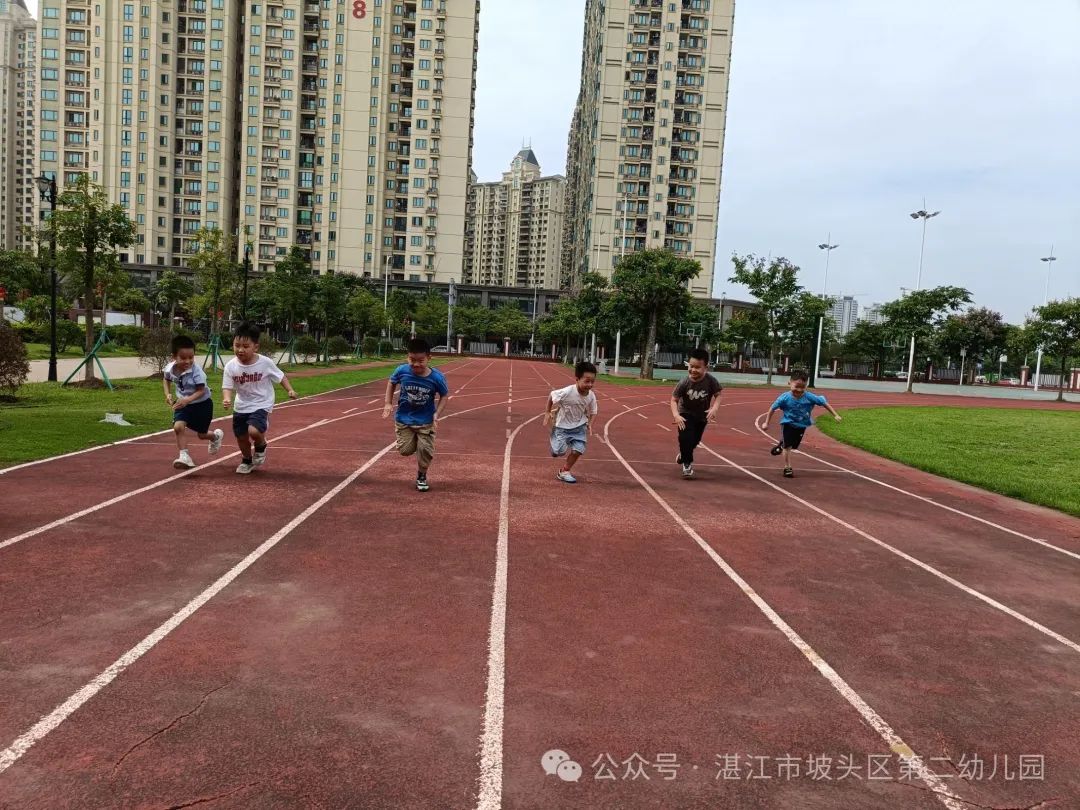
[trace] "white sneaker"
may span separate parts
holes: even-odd
[[[556,472],[556,478],[565,483],[573,484],[577,482],[577,478],[572,475],[570,471],[562,470]]]
[[[684,478],[692,478],[694,475],[694,471],[692,465],[688,465],[684,464],[682,467],[682,474]]]
[[[216,429],[213,433],[213,439],[209,442],[208,451],[209,455],[215,455],[220,451],[225,433],[220,429]]]
[[[266,451],[265,449],[262,451],[253,451],[252,467],[258,467],[262,466],[265,462],[266,458]]]
[[[190,456],[189,452],[185,450],[180,452],[178,458],[173,463],[174,468],[179,469],[187,469],[194,468],[196,465]]]
[[[236,469],[235,473],[247,475],[251,473],[254,469],[253,465],[246,462],[241,462]]]

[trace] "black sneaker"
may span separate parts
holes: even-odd
[[[779,456],[783,451],[783,444],[784,443],[780,442],[770,450],[771,455],[775,456]]]
[[[790,466],[784,469],[783,474],[785,478],[793,478],[794,476],[793,470]]]
[[[426,473],[418,473],[416,480],[416,489],[421,492],[425,492],[429,490],[430,486],[427,480]]]

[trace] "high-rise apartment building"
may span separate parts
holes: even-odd
[[[248,19],[242,142],[242,221],[264,271],[294,243],[307,247],[316,270],[381,275],[388,267],[393,279],[433,281],[461,278],[467,184],[471,161],[479,3],[474,0],[394,0],[340,3],[287,0],[270,0]]]
[[[517,154],[500,181],[472,184],[469,191],[463,281],[469,284],[558,289],[561,280],[563,247],[566,179],[560,175],[544,177],[534,151],[526,147]]]
[[[859,319],[859,304],[852,296],[843,296],[833,299],[830,315],[834,322],[840,336],[845,336],[855,327]]]
[[[690,284],[693,295],[707,297],[711,292],[726,115],[734,0],[587,0],[581,83],[568,144],[568,242],[573,252],[566,257],[564,283],[574,287],[583,272],[592,269],[608,276],[620,256],[637,250],[662,247],[702,263],[703,273]]]
[[[471,156],[479,3],[444,0],[271,0],[243,4],[229,0],[177,0],[173,3],[42,0],[42,97],[42,138],[57,145],[42,170],[55,171],[61,186],[86,171],[136,220],[138,244],[126,255],[127,261],[168,266],[182,264],[197,248],[195,233],[205,225],[236,235],[238,258],[249,243],[254,269],[266,272],[295,244],[310,256],[313,270],[380,274],[388,264],[395,278],[425,280],[460,277],[468,174]]]
[[[103,186],[111,201],[121,203],[136,226],[136,243],[121,255],[121,261],[179,267],[198,248],[194,236],[203,225],[231,233],[236,227],[236,102],[242,74],[240,28],[242,5],[226,0],[178,0],[174,3],[41,0],[39,170],[55,177],[61,189],[84,174]]]
[[[37,188],[35,182],[36,66],[37,25],[22,0],[0,0],[0,249],[18,249],[29,246],[31,240],[28,231],[34,224],[34,211]]]
[[[875,325],[884,323],[885,319],[881,312],[881,304],[875,302],[870,306],[862,309],[859,320]]]

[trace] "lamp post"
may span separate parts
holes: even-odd
[[[534,281],[532,309],[532,320],[530,340],[530,354],[535,354],[535,350],[534,346],[535,340],[535,334],[537,311],[537,300],[539,283]]]
[[[819,373],[821,348],[823,335],[823,327],[824,315],[820,315],[819,319],[817,335],[815,359],[812,377],[810,383],[811,387],[816,386]],[[831,252],[839,246],[831,243],[831,233],[828,233],[826,242],[818,245],[819,249],[824,250],[826,255],[825,271],[822,296],[823,302],[826,298],[828,272]]]
[[[921,285],[926,233],[926,226],[929,219],[938,216],[941,210],[930,213],[925,210],[925,198],[924,200],[924,208],[910,214],[911,219],[922,219],[922,235],[917,280],[916,291],[921,290]],[[914,331],[911,338],[909,358],[909,365],[906,386],[906,392],[912,392],[914,374],[913,369],[915,356],[916,340]]]
[[[243,269],[243,284],[241,314],[241,319],[245,322],[247,319],[248,287],[249,276],[251,265],[250,259],[251,243],[250,239],[246,238],[242,265]],[[245,226],[245,237],[248,237],[248,226]]]
[[[384,315],[387,324],[386,329],[386,339],[391,340],[390,329],[390,319],[388,309],[388,285],[390,266],[392,255],[387,255],[384,265]]]
[[[55,217],[57,198],[57,188],[55,177],[47,177],[43,175],[36,179],[42,200],[50,203],[50,281],[51,285],[50,294],[50,354],[48,370],[48,381],[53,382],[58,381],[57,367],[57,287],[56,224],[53,219]]]
[[[452,342],[453,311],[456,304],[456,286],[453,278],[449,281],[448,298],[447,330],[446,347],[452,352],[454,348]]]
[[[1052,246],[1049,256],[1042,258],[1039,260],[1047,264],[1047,274],[1044,292],[1044,297],[1043,306],[1045,307],[1048,301],[1048,295],[1052,263],[1057,260],[1053,253],[1055,248]],[[1041,363],[1043,355],[1043,347],[1039,346],[1037,352],[1037,360],[1034,385],[1035,392],[1039,390],[1041,370]],[[1065,381],[1061,380],[1061,385],[1064,386]]]

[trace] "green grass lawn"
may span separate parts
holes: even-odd
[[[111,357],[118,357],[137,356],[138,351],[113,344],[108,344],[100,350],[99,355],[104,358]],[[29,360],[48,360],[50,356],[50,345],[41,343],[27,343],[26,347]],[[84,346],[80,343],[76,345],[69,345],[64,352],[58,352],[58,358],[68,358],[81,359],[85,353]]]
[[[880,407],[844,411],[841,424],[825,417],[816,423],[823,432],[846,443],[917,468],[1012,497],[1080,516],[1080,455],[1075,442],[1080,433],[1080,411],[1061,411],[991,408],[914,407]]]
[[[30,383],[19,389],[16,403],[0,403],[0,467],[57,455],[168,428],[171,424],[170,409],[164,402],[160,380],[142,379],[115,380],[117,391],[63,387],[48,383]],[[316,376],[291,378],[292,385],[302,397],[387,377],[395,364],[389,363],[379,368],[333,372]],[[220,405],[221,371],[208,373],[215,400],[215,416],[225,415]],[[99,422],[107,412],[122,412],[130,427]],[[285,392],[277,386],[277,401],[287,400]]]

